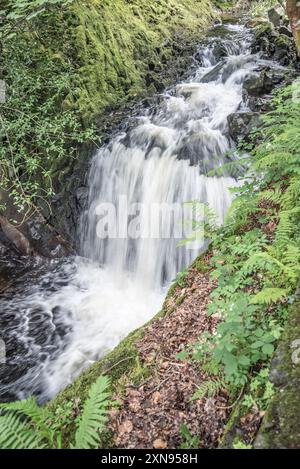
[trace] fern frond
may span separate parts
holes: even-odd
[[[288,296],[289,292],[288,290],[280,288],[265,288],[260,292],[252,297],[250,301],[251,304],[259,304],[268,305],[272,303],[276,303],[281,300],[285,299]]]
[[[99,431],[103,430],[107,421],[107,412],[110,402],[109,398],[110,394],[108,391],[110,384],[109,378],[105,376],[100,376],[96,382],[91,386],[88,397],[84,405],[83,412],[78,424],[78,428],[75,437],[75,449],[86,449],[97,448],[99,441]]]
[[[282,198],[283,208],[284,209],[286,210],[291,209],[296,206],[299,205],[300,199],[300,177],[298,176],[299,177],[294,177],[292,178],[288,187]]]
[[[209,380],[202,383],[194,394],[191,399],[192,401],[201,399],[205,397],[211,398],[215,396],[221,389],[225,387],[225,383],[221,380],[217,379],[219,380]]]
[[[260,200],[265,200],[269,202],[273,203],[277,205],[281,205],[282,199],[282,192],[278,189],[274,189],[276,190],[267,190],[262,192],[261,195]]]
[[[51,414],[46,407],[41,407],[37,404],[35,399],[32,397],[25,400],[10,403],[0,404],[0,409],[5,411],[14,413],[20,417],[25,415],[31,421],[39,432],[40,436],[50,442],[52,442],[53,433],[48,423],[51,418]]]
[[[29,423],[25,420],[21,420],[17,414],[13,412],[7,412],[0,416],[0,449],[42,449],[46,447],[42,439],[39,435],[34,428],[31,428]]]

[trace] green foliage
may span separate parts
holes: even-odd
[[[269,380],[269,368],[266,367],[260,370],[252,379],[247,394],[243,397],[242,405],[246,412],[254,409],[260,411],[266,411],[275,393],[274,389],[274,385]]]
[[[251,16],[256,17],[265,17],[267,13],[267,12],[270,8],[278,3],[278,0],[259,0],[255,1],[252,1],[251,4],[250,12]]]
[[[0,449],[41,449],[46,447],[46,446],[42,439],[36,433],[35,429],[30,427],[27,421],[22,421],[16,413],[8,412],[5,414],[0,416]]]
[[[184,441],[180,446],[180,449],[198,449],[200,444],[200,438],[196,436],[192,435],[187,425],[182,424],[180,428],[182,439],[183,437]]]
[[[197,390],[192,397],[192,400],[196,400],[201,399],[207,397],[207,398],[211,398],[215,396],[221,389],[226,387],[226,385],[223,380],[215,378],[217,379],[214,380],[210,379],[212,380],[205,381],[199,386]]]
[[[276,343],[282,332],[289,306],[293,301],[300,274],[300,173],[299,169],[300,155],[300,101],[295,98],[299,95],[300,85],[298,81],[294,85],[278,92],[274,97],[274,110],[264,117],[264,126],[259,132],[259,145],[253,148],[246,182],[243,186],[234,189],[236,196],[223,228],[211,231],[211,248],[213,255],[210,261],[213,271],[211,275],[217,280],[218,285],[211,294],[211,303],[208,308],[208,314],[215,316],[219,321],[215,334],[203,334],[194,348],[186,354],[191,360],[199,360],[202,364],[211,361],[218,364],[219,371],[224,373],[226,381],[238,387],[246,383],[251,369],[260,362],[268,361],[274,352]]]
[[[184,288],[186,285],[186,279],[189,273],[187,269],[182,270],[184,271],[178,272],[176,277],[173,281],[173,285],[176,286],[180,286],[178,287]]]
[[[245,444],[244,442],[238,439],[238,440],[233,443],[233,449],[240,450],[248,450],[252,449],[252,446],[250,445]]]
[[[69,424],[71,420],[72,405],[66,405],[64,409],[57,408],[55,414],[45,407],[39,407],[33,397],[26,400],[7,404],[0,404],[0,449],[26,449],[53,448],[60,449],[62,446],[62,434],[61,429],[64,424]],[[75,445],[70,445],[70,449],[84,449],[97,448],[99,441],[101,432],[105,429],[108,408],[112,404],[109,399],[110,394],[108,390],[110,386],[110,382],[108,378],[101,375],[91,387],[87,399],[84,404],[82,412],[77,421],[77,430],[75,436]]]
[[[75,449],[83,449],[96,448],[99,442],[99,436],[98,432],[103,430],[107,421],[107,413],[109,402],[109,394],[108,390],[109,384],[109,380],[105,377],[101,377],[90,388],[88,399],[86,400],[82,414],[78,421],[78,426],[75,438]]]
[[[147,87],[151,88],[147,93],[155,91],[153,83],[162,84],[161,77],[171,75],[170,64],[173,58],[174,74],[178,72],[178,58],[174,59],[174,43],[190,45],[191,35],[199,34],[199,25],[204,26],[214,14],[210,0],[143,0],[139,2],[120,0],[90,0],[83,2],[76,0],[3,0],[0,7],[1,75],[7,86],[7,102],[0,106],[0,160],[1,186],[10,190],[15,203],[25,215],[33,208],[47,205],[54,191],[73,168],[81,142],[94,141],[95,137],[91,122],[108,108],[117,107],[144,94]],[[182,35],[183,40],[177,38],[175,31]]]
[[[46,13],[50,6],[56,5],[60,8],[64,8],[75,0],[9,0],[4,3],[4,8],[0,12],[0,17],[3,17],[3,25],[0,29],[0,37],[1,39],[15,36],[18,31],[23,30],[30,27],[30,22],[37,17]]]
[[[54,61],[51,55],[44,52],[43,66],[36,70],[31,66],[33,60],[38,60],[39,52],[33,58],[33,52],[28,50],[24,52],[23,43],[18,42],[11,46],[13,53],[6,59],[7,69],[7,101],[0,106],[0,160],[1,182],[2,188],[9,190],[15,204],[20,210],[29,209],[34,205],[38,205],[40,199],[49,200],[53,193],[53,176],[72,159],[76,158],[78,145],[85,141],[90,141],[96,139],[92,127],[84,129],[80,121],[80,116],[74,111],[62,109],[61,104],[72,86],[72,79],[74,72],[70,65]]]

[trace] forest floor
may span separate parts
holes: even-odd
[[[121,396],[115,396],[121,403],[120,408],[111,411],[111,428],[114,432],[114,443],[120,448],[178,448],[182,442],[183,424],[192,435],[199,435],[199,447],[213,448],[218,446],[228,418],[228,394],[224,389],[212,398],[191,400],[199,386],[208,379],[208,375],[200,369],[199,363],[182,361],[176,357],[188,344],[195,343],[200,334],[206,331],[212,334],[215,330],[218,320],[207,315],[206,308],[210,300],[209,296],[215,284],[208,273],[202,273],[193,267],[185,280],[184,288],[176,287],[175,294],[167,300],[166,307],[174,312],[153,322],[145,329],[145,335],[136,345],[142,362],[153,370],[152,376],[139,385],[127,384]]]

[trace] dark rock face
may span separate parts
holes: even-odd
[[[247,77],[244,83],[244,89],[247,93],[250,96],[255,97],[259,97],[264,95],[270,93],[273,87],[272,82],[268,74],[264,71],[259,74],[251,75]]]
[[[291,38],[293,37],[293,34],[291,28],[287,26],[286,26],[283,25],[278,28],[278,31],[280,35],[284,35]]]
[[[297,55],[295,46],[288,27],[281,21],[278,28],[274,28],[273,24],[264,22],[256,27],[251,49],[253,53],[261,53],[263,58],[272,58],[280,63],[280,65],[286,66],[297,63]]]
[[[269,67],[253,74],[249,75],[246,79],[243,87],[245,96],[258,98],[268,94],[275,88],[279,85],[284,82],[287,77],[287,72],[281,69],[272,69]]]
[[[283,8],[281,5],[277,5],[273,7],[268,11],[268,16],[270,21],[275,27],[280,25],[283,20],[285,16],[285,12]]]
[[[258,127],[262,124],[259,113],[251,112],[238,112],[232,114],[228,116],[228,120],[229,132],[232,139],[236,142],[243,138],[247,137],[253,129]]]
[[[294,307],[279,346],[271,365],[270,374],[270,379],[273,383],[275,387],[275,395],[270,405],[254,445],[255,449],[300,449],[300,395],[299,391],[300,387],[300,305],[298,300]]]
[[[29,235],[30,240],[34,250],[44,257],[51,258],[61,258],[67,256],[70,252],[70,248],[66,244],[64,240],[58,235],[46,224],[44,219],[40,215],[30,219],[27,223],[27,227]]]

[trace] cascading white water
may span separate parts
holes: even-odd
[[[242,86],[244,78],[255,65],[256,58],[247,52],[247,45],[240,40],[245,34],[244,28],[235,26],[227,29],[234,36],[224,44],[228,56],[219,72],[210,46],[201,51],[202,63],[188,81],[165,93],[158,108],[141,117],[134,128],[118,136],[94,156],[89,179],[89,204],[87,212],[83,214],[80,233],[83,257],[45,276],[43,282],[31,290],[26,299],[21,296],[8,302],[4,308],[22,316],[14,327],[12,336],[22,342],[35,364],[31,364],[13,383],[2,384],[2,393],[14,391],[18,398],[35,391],[43,399],[51,397],[73,380],[85,368],[119,343],[124,336],[150,319],[161,307],[166,288],[179,271],[189,265],[199,252],[178,246],[178,239],[171,236],[163,238],[149,237],[148,215],[153,207],[171,206],[193,200],[209,204],[221,223],[232,199],[228,188],[237,184],[232,177],[208,177],[209,171],[222,165],[227,161],[226,152],[233,146],[228,135],[227,117],[242,105]],[[119,199],[126,196],[128,206],[139,204],[143,207],[139,214],[139,238],[125,236],[102,239],[97,232],[102,204],[111,204],[115,209],[116,218],[121,221],[123,230],[128,228],[132,219],[126,219]],[[35,340],[31,325],[33,316],[38,314],[41,324],[48,324],[49,337],[42,340]],[[182,221],[175,214],[169,223],[173,232]],[[47,284],[54,282],[55,288],[47,288]],[[163,229],[168,222],[163,217]]]

